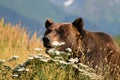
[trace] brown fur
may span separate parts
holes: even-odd
[[[113,67],[117,65],[119,65],[120,67],[120,53],[119,48],[115,42],[112,37],[107,34],[100,32],[91,32],[84,29],[83,28],[83,22],[82,18],[79,18],[74,21],[75,22],[69,23],[55,23],[51,20],[50,19],[46,21],[45,25],[47,30],[46,31],[43,40],[45,48],[46,46],[46,51],[54,47],[50,44],[54,41],[63,42],[65,42],[65,45],[61,46],[58,50],[62,50],[63,51],[67,48],[71,48],[73,50],[74,54],[69,57],[76,57],[80,58],[80,62],[82,62],[89,65],[94,68],[97,64],[99,66],[101,62],[105,62],[105,61],[111,65]],[[82,59],[82,57],[83,56],[86,58]]]

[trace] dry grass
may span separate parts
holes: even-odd
[[[36,54],[40,52],[38,51],[33,50],[36,48],[39,48],[44,49],[42,43],[43,42],[39,39],[41,38],[37,38],[37,34],[35,32],[31,38],[30,39],[29,32],[28,34],[27,29],[23,28],[22,29],[20,24],[15,25],[15,26],[9,23],[7,24],[4,23],[4,19],[1,19],[0,22],[0,53],[1,57],[0,55],[0,60],[7,60],[16,55],[20,57],[18,60],[9,62],[7,63],[6,64],[12,67],[14,67],[19,64],[23,62],[27,59],[29,54]],[[44,53],[44,50],[41,52]]]

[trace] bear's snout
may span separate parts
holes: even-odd
[[[44,37],[43,40],[44,43],[49,43],[50,40],[46,37]]]
[[[45,37],[43,37],[44,48],[45,47],[49,47],[50,42],[49,38]]]

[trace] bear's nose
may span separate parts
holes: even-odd
[[[43,40],[44,44],[50,43],[49,42],[50,40],[46,37],[44,37]]]

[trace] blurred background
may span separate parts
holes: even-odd
[[[85,24],[84,28],[91,31],[100,31],[105,32],[113,36],[117,36],[120,35],[120,0],[0,0],[0,19],[3,18],[4,18],[5,23],[7,23],[9,22],[15,25],[15,24],[22,23],[20,24],[24,27],[27,27],[30,32],[32,33],[36,30],[39,35],[43,35],[45,30],[44,24],[47,18],[51,18],[53,21],[58,22],[71,22],[75,19],[79,17],[82,17],[84,20]]]

